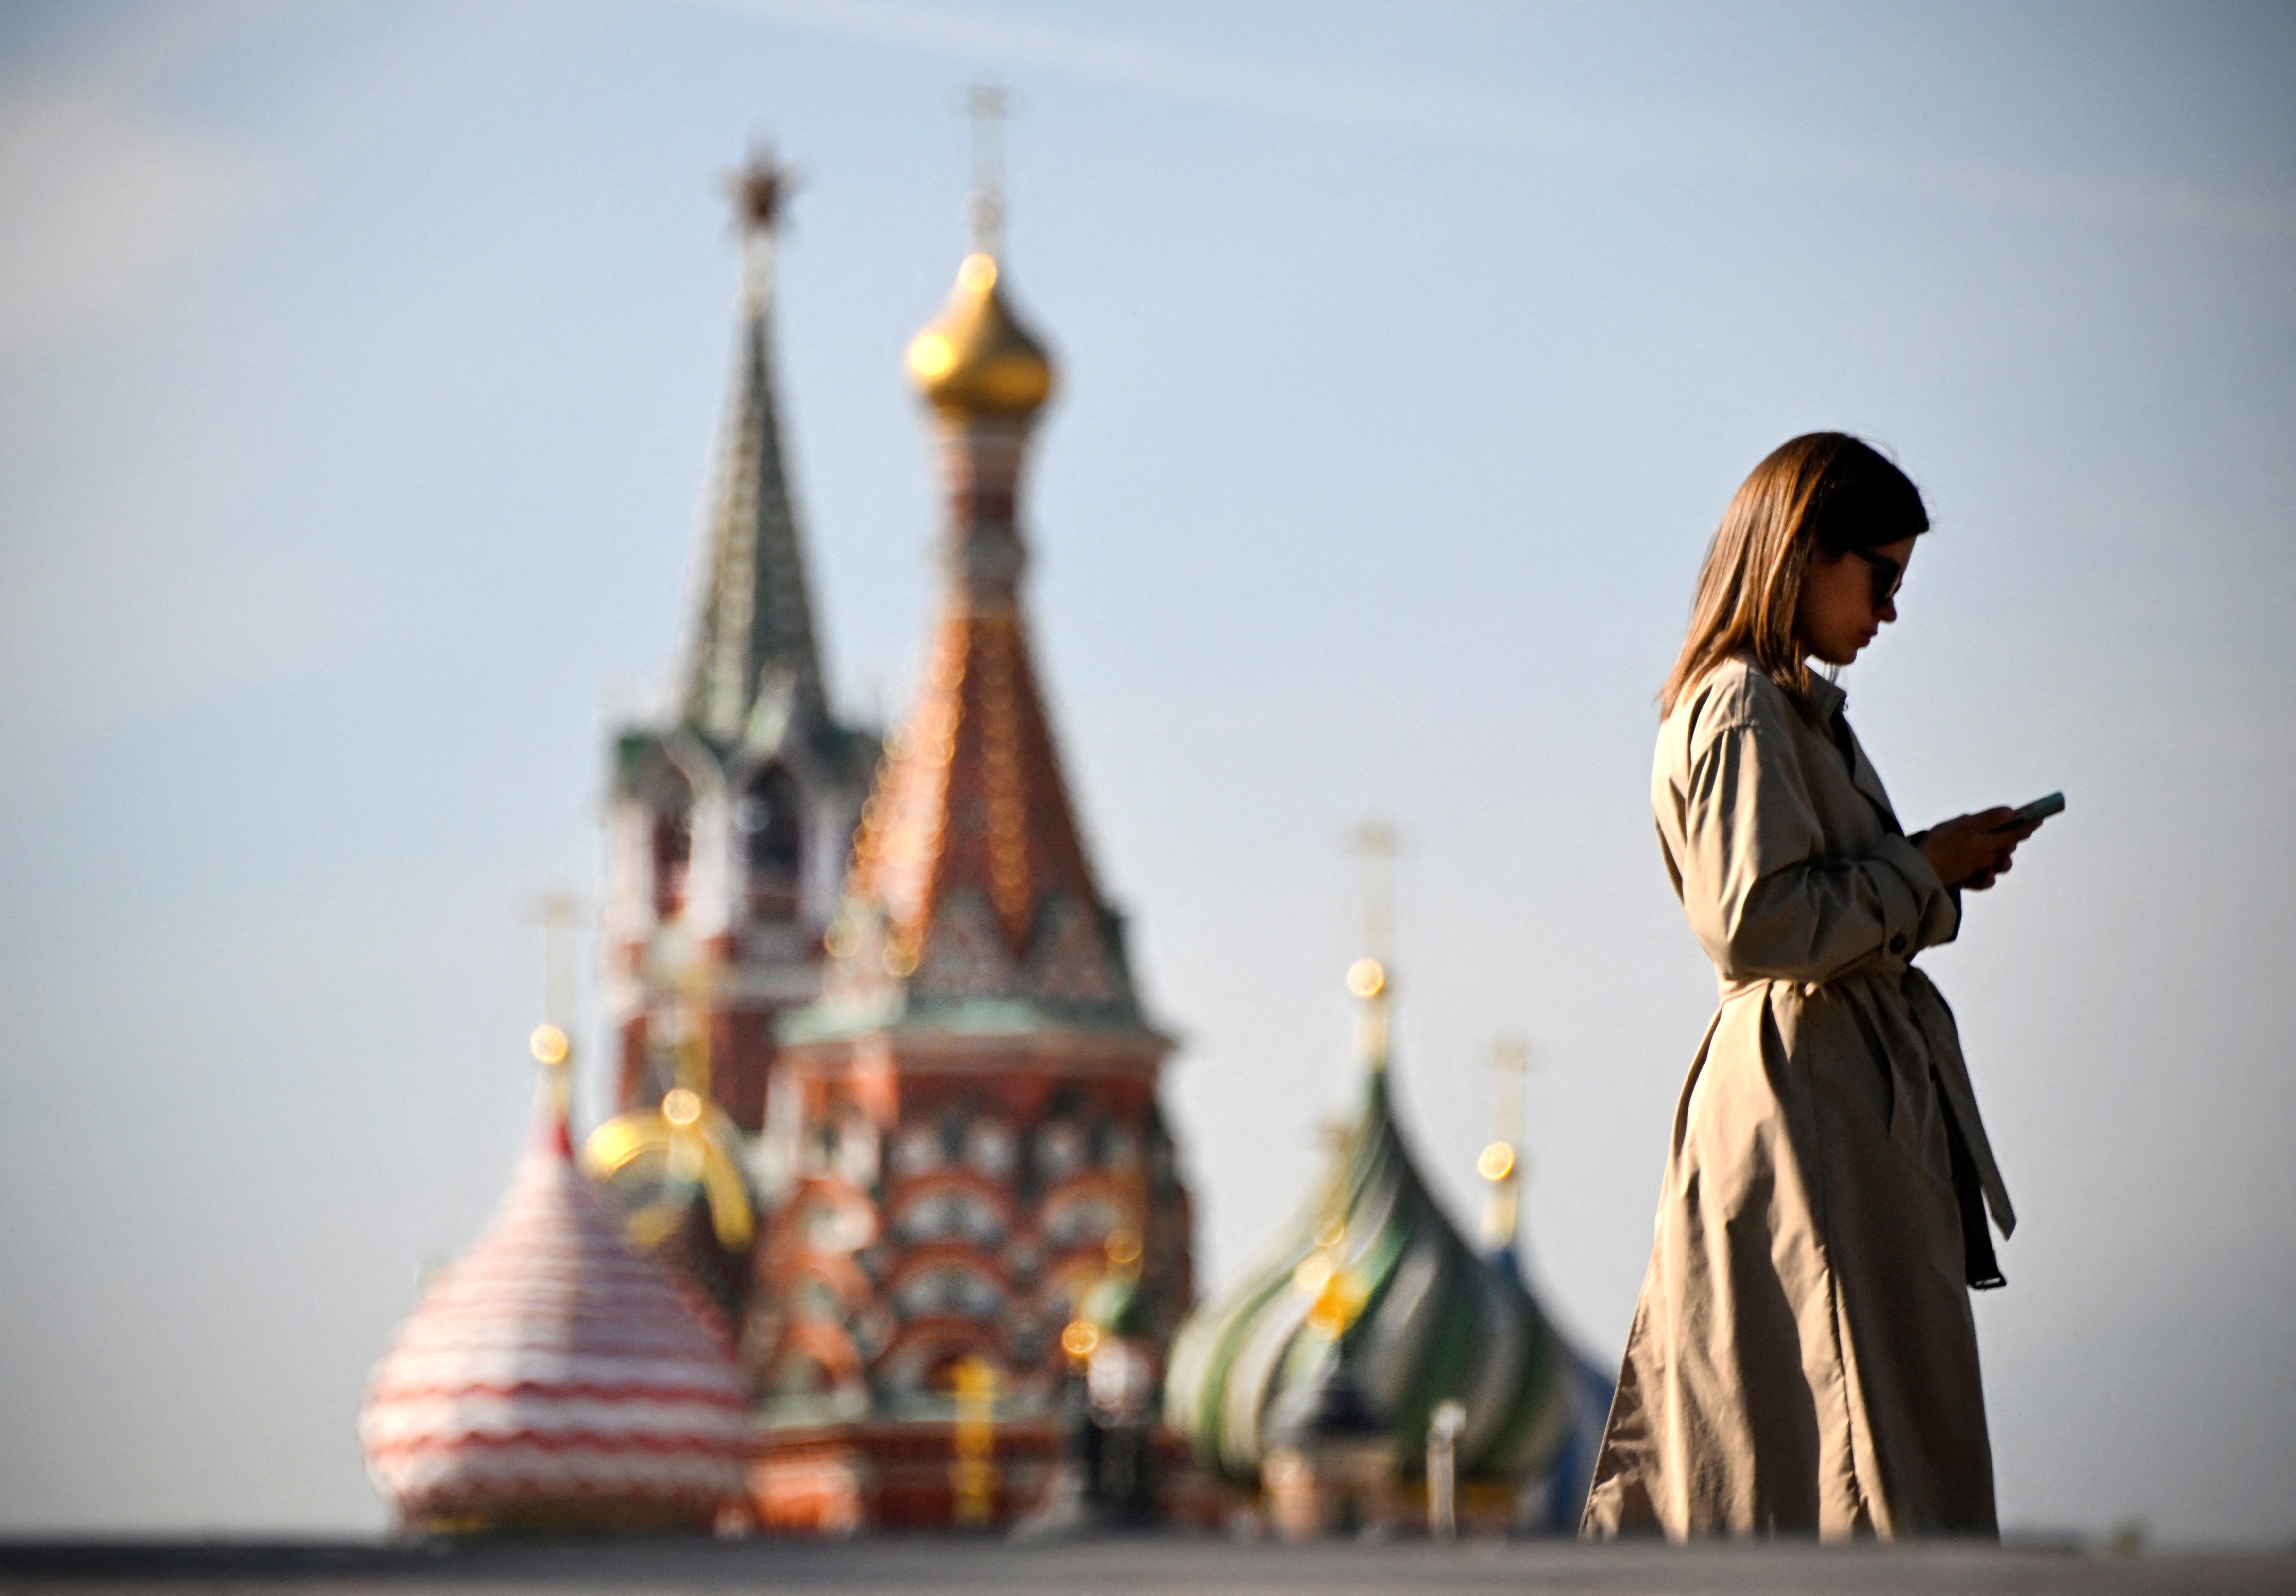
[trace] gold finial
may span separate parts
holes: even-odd
[[[1003,284],[1004,208],[1001,127],[1011,101],[1008,90],[985,82],[966,89],[963,103],[972,118],[973,187],[971,201],[972,250],[960,265],[955,286],[942,311],[907,347],[906,362],[910,374],[927,400],[945,415],[997,415],[1023,419],[1040,408],[1051,396],[1054,379],[1050,358],[1007,305]]]
[[[543,931],[543,1021],[529,1034],[529,1053],[545,1071],[541,1089],[562,1127],[570,1106],[571,1041],[565,1026],[570,1019],[572,975],[567,935],[581,924],[585,916],[583,902],[572,893],[554,889],[539,895],[521,907],[521,918]]]
[[[1489,1184],[1482,1222],[1484,1246],[1493,1250],[1513,1247],[1518,1234],[1521,1190],[1526,1174],[1521,1149],[1525,1129],[1525,1101],[1529,1059],[1528,1044],[1520,1036],[1506,1036],[1494,1043],[1489,1064],[1495,1074],[1494,1139],[1477,1158],[1477,1172]]]
[[[753,1237],[755,1218],[751,1196],[738,1158],[739,1131],[710,1097],[708,1004],[714,989],[712,968],[698,959],[679,976],[681,1035],[673,1045],[676,1080],[653,1109],[625,1111],[595,1128],[584,1146],[583,1164],[594,1176],[609,1180],[638,1165],[658,1191],[626,1221],[627,1232],[643,1248],[657,1245],[681,1224],[697,1192],[706,1203],[718,1243],[731,1252],[746,1248]]]
[[[1348,837],[1348,849],[1363,861],[1365,955],[1351,965],[1346,980],[1349,990],[1363,1003],[1358,1018],[1358,1054],[1366,1068],[1374,1072],[1385,1069],[1390,1053],[1393,951],[1393,863],[1398,850],[1394,827],[1382,821],[1371,819],[1355,829]]]

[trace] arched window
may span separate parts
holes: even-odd
[[[964,1184],[936,1184],[903,1199],[890,1228],[904,1242],[964,1241],[983,1246],[992,1245],[1003,1237],[1004,1224],[996,1206],[983,1194]]]
[[[659,920],[675,918],[685,907],[692,852],[691,817],[693,797],[692,786],[684,774],[665,761],[658,765],[649,783],[649,806],[653,815],[651,837],[653,910]]]
[[[1075,1172],[1086,1162],[1089,1150],[1085,1132],[1075,1121],[1054,1120],[1039,1127],[1034,1138],[1034,1159],[1038,1174],[1048,1182],[1057,1182]]]
[[[1004,1306],[1004,1292],[992,1276],[979,1267],[954,1260],[932,1262],[904,1274],[892,1293],[893,1305],[904,1319],[931,1316],[995,1320]]]
[[[878,1369],[886,1391],[898,1404],[923,1396],[945,1398],[955,1388],[958,1369],[970,1359],[981,1358],[1000,1376],[1000,1385],[1007,1374],[991,1340],[982,1327],[939,1324],[924,1326],[901,1338],[884,1356]]]
[[[1013,1130],[1000,1119],[984,1116],[971,1119],[964,1130],[964,1157],[969,1165],[991,1179],[1003,1179],[1012,1173],[1015,1161],[1016,1142]]]
[[[756,921],[788,921],[797,917],[802,864],[801,797],[794,781],[783,766],[771,763],[750,779],[735,809],[735,820],[742,835],[747,867],[749,914]]]
[[[1130,1127],[1119,1122],[1104,1121],[1095,1127],[1095,1160],[1101,1168],[1125,1174],[1136,1173],[1141,1162],[1140,1141]]]
[[[1122,1203],[1104,1191],[1088,1189],[1057,1198],[1047,1206],[1040,1229],[1047,1246],[1056,1251],[1102,1243],[1127,1225],[1128,1216]]]
[[[913,1123],[901,1128],[893,1143],[892,1160],[895,1174],[904,1177],[912,1177],[931,1173],[942,1167],[945,1161],[945,1151],[940,1128],[932,1123]]]

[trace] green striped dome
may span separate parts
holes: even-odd
[[[1166,1390],[1166,1421],[1191,1441],[1201,1461],[1234,1483],[1253,1484],[1269,1451],[1326,1438],[1391,1444],[1399,1475],[1422,1469],[1430,1413],[1447,1398],[1463,1404],[1466,1417],[1456,1453],[1462,1478],[1526,1483],[1549,1468],[1572,1432],[1571,1354],[1516,1277],[1485,1259],[1453,1226],[1417,1169],[1392,1112],[1385,1066],[1386,994],[1381,981],[1367,996],[1368,1076],[1361,1116],[1342,1144],[1316,1198],[1256,1272],[1189,1317],[1174,1341]]]

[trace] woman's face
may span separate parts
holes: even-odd
[[[1898,619],[1894,598],[1917,540],[1911,536],[1874,549],[1840,553],[1821,547],[1815,551],[1803,581],[1795,618],[1796,636],[1806,654],[1838,667],[1849,664],[1877,634],[1880,626]]]

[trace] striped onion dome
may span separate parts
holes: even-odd
[[[1201,1462],[1237,1484],[1255,1484],[1268,1453],[1281,1447],[1374,1446],[1388,1454],[1398,1475],[1416,1474],[1423,1465],[1431,1413],[1454,1399],[1466,1410],[1455,1455],[1460,1478],[1527,1484],[1551,1468],[1575,1429],[1574,1357],[1517,1276],[1479,1253],[1454,1227],[1417,1168],[1393,1113],[1386,1064],[1387,991],[1384,970],[1365,960],[1349,976],[1362,998],[1368,1072],[1360,1117],[1344,1135],[1317,1195],[1254,1273],[1191,1315],[1174,1340],[1166,1391],[1166,1420],[1191,1442]]]
[[[749,1405],[743,1380],[723,1335],[707,1325],[662,1265],[632,1252],[571,1157],[562,1111],[545,1120],[487,1234],[432,1284],[369,1379],[358,1428],[370,1472],[406,1528],[430,1531],[574,1527],[706,1528],[743,1493]]]

